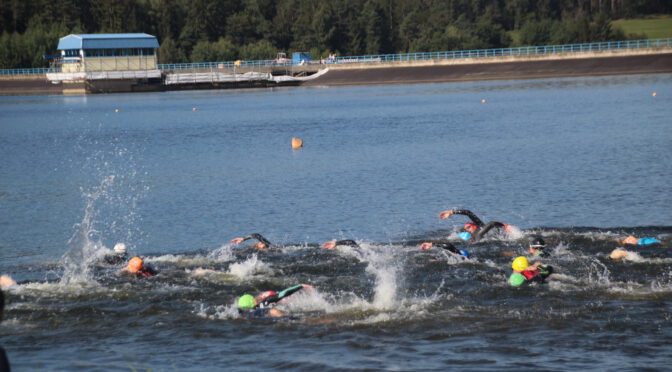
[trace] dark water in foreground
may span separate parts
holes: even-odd
[[[244,370],[255,368],[278,370],[597,370],[667,370],[672,359],[670,344],[672,337],[672,129],[672,74],[589,78],[403,86],[194,92],[73,97],[0,97],[0,274],[9,274],[20,283],[6,291],[8,303],[0,330],[0,343],[6,349],[14,370]],[[524,254],[531,235],[541,235],[548,241],[557,277],[542,287],[514,289],[507,284],[511,259],[506,253]],[[240,294],[287,287],[297,283],[312,283],[316,291],[293,295],[281,308],[293,316],[282,320],[240,319],[233,304]],[[454,207],[470,208],[486,221],[499,220],[519,227],[513,234],[494,233],[480,243],[464,246],[455,235],[466,218],[437,219],[439,211]],[[116,275],[117,268],[100,264],[97,258],[120,241],[161,271],[156,278],[130,282]],[[630,260],[615,263],[606,258],[618,239],[631,234],[657,237],[663,244],[639,249]],[[444,237],[473,253],[469,261],[444,252],[417,250],[420,241]],[[265,252],[229,244],[228,240],[257,231],[279,246]],[[356,238],[362,248],[320,249],[318,243],[339,238]],[[306,147],[294,152],[289,146],[291,136],[302,137]]]

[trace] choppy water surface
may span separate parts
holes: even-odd
[[[0,105],[0,273],[10,275],[20,283],[6,291],[7,304],[0,337],[15,370],[244,370],[249,368],[311,370],[666,370],[672,360],[668,343],[672,336],[672,129],[672,74],[565,79],[347,88],[220,91],[62,97],[1,97]],[[541,235],[548,241],[557,277],[542,287],[515,289],[507,286],[511,255],[524,254],[531,235]],[[240,294],[287,287],[297,283],[313,284],[315,291],[295,294],[280,307],[292,316],[281,320],[242,319],[232,304]],[[499,220],[519,227],[514,234],[494,233],[475,245],[459,243],[456,234],[466,219],[463,215],[440,221],[438,212],[455,206],[471,209],[485,221]],[[161,273],[147,280],[129,281],[117,276],[117,268],[99,262],[116,242],[125,242],[133,255],[141,255]],[[619,238],[632,234],[659,238],[663,244],[639,249],[629,260],[614,263],[607,257]],[[473,254],[468,261],[446,252],[417,250],[421,241],[445,237]],[[229,239],[255,232],[261,233],[277,246],[266,252],[231,244]],[[344,238],[356,239],[362,248],[320,249],[320,242]],[[306,147],[292,152],[289,139],[302,137]]]

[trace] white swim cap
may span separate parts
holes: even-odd
[[[114,247],[113,249],[115,253],[121,254],[126,253],[126,247],[124,243],[117,243]]]

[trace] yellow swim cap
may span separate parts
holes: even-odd
[[[513,261],[512,266],[513,270],[518,271],[522,271],[526,270],[529,265],[527,258],[523,256],[519,256]]]
[[[143,268],[144,264],[143,260],[139,257],[133,257],[128,263],[126,270],[135,273],[139,271]]]

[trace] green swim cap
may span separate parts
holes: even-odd
[[[515,287],[519,287],[525,283],[526,279],[524,275],[518,273],[514,273],[510,276],[509,281],[510,285],[514,286]]]
[[[239,298],[237,305],[239,309],[253,309],[255,306],[255,301],[253,296],[249,294],[245,294]]]

